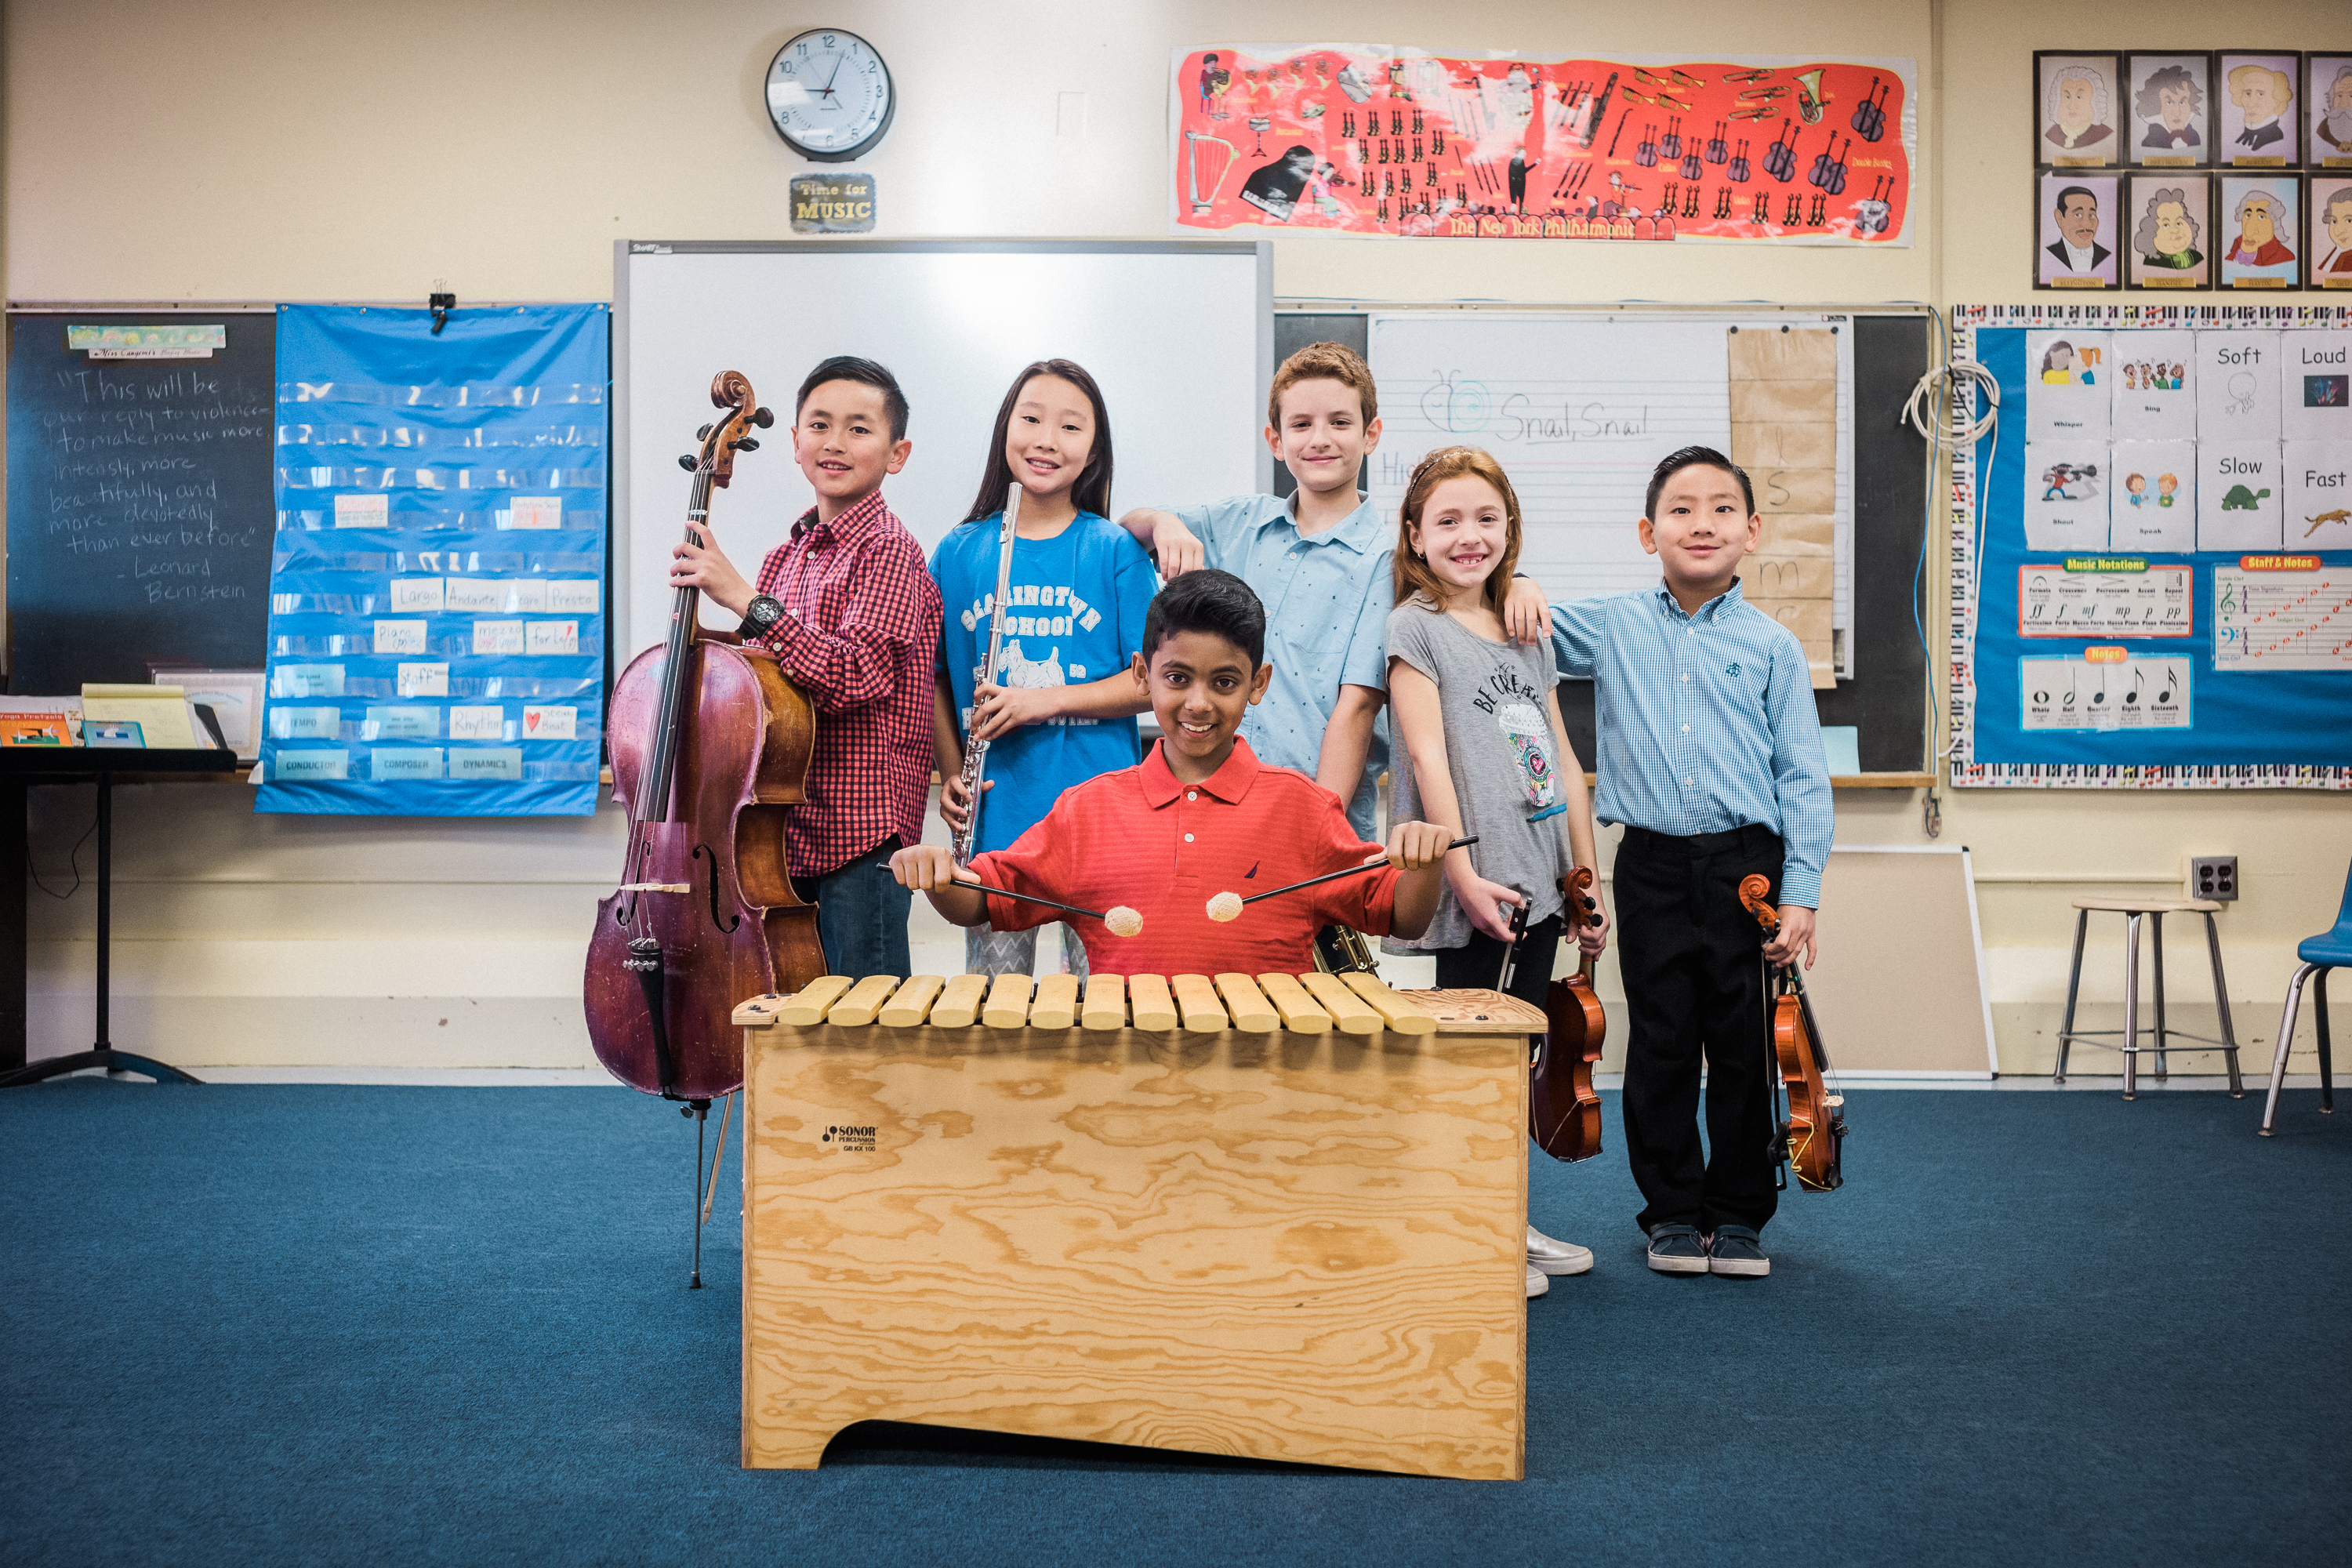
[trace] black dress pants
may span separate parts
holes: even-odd
[[[1645,1232],[1661,1224],[1691,1224],[1707,1234],[1725,1222],[1761,1230],[1777,1209],[1770,1147],[1777,1132],[1760,959],[1763,932],[1738,899],[1737,885],[1747,874],[1762,873],[1778,889],[1783,860],[1782,840],[1768,829],[1751,825],[1727,832],[1678,838],[1628,826],[1613,868],[1621,969],[1630,1020],[1622,1101],[1625,1139],[1633,1174],[1646,1203],[1636,1222]],[[1706,1152],[1703,1154],[1698,1125],[1702,1058],[1706,1068]]]

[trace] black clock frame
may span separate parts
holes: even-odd
[[[880,122],[872,133],[850,148],[836,152],[814,150],[794,140],[778,121],[772,107],[767,110],[771,127],[793,153],[812,163],[838,163],[856,161],[878,144],[891,128],[897,106],[895,79],[882,52],[861,36],[844,28],[809,28],[794,35],[779,48],[763,77],[762,98],[765,104],[765,85],[774,78],[777,64],[797,42],[817,33],[853,39],[872,52],[883,74],[887,104]]]

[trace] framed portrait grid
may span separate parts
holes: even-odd
[[[2035,170],[2032,279],[2035,290],[2102,292],[2219,289],[2252,295],[2311,289],[2352,289],[2352,55],[2268,49],[2193,50],[2090,49],[2035,50],[2032,79]]]

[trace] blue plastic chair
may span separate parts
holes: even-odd
[[[2352,966],[2352,868],[2348,868],[2345,894],[2333,929],[2302,942],[2296,952],[2301,963],[2288,985],[2261,1134],[2271,1137],[2302,993],[2307,979],[2313,992],[2323,1115],[2333,1113],[2331,1050],[2326,985],[2329,969]]]

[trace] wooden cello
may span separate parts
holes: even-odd
[[[1793,961],[1778,971],[1771,1027],[1773,1047],[1787,1103],[1787,1119],[1775,1118],[1774,1161],[1784,1171],[1793,1165],[1803,1190],[1827,1192],[1843,1185],[1842,1142],[1848,1128],[1841,1111],[1844,1097],[1827,1090],[1822,1074],[1831,1068]],[[1770,890],[1770,882],[1759,873],[1743,878],[1737,890],[1743,905],[1756,918],[1768,938],[1779,932],[1779,910],[1763,900]]]
[[[1578,973],[1551,982],[1546,995],[1547,1036],[1540,1044],[1530,1074],[1530,1132],[1540,1147],[1559,1160],[1571,1163],[1590,1159],[1602,1151],[1601,1101],[1591,1075],[1601,1056],[1606,1029],[1605,1013],[1591,986],[1593,959],[1581,954]],[[1576,867],[1562,879],[1570,933],[1595,923],[1599,908],[1591,891],[1594,877],[1591,868]]]
[[[616,798],[630,807],[627,851],[618,889],[600,902],[585,970],[585,1004],[590,1037],[600,1062],[630,1086],[700,1110],[743,1082],[741,1032],[730,1022],[734,1005],[750,995],[795,991],[827,971],[813,906],[798,899],[786,870],[782,814],[802,800],[816,731],[813,704],[782,675],[773,657],[698,626],[699,594],[690,586],[676,591],[667,643],[634,658],[615,684],[607,731]],[[773,424],[745,376],[730,370],[714,378],[711,401],[728,414],[702,430],[699,455],[680,459],[693,473],[687,537],[699,543],[713,489],[729,485],[736,452],[757,450],[751,429]]]

